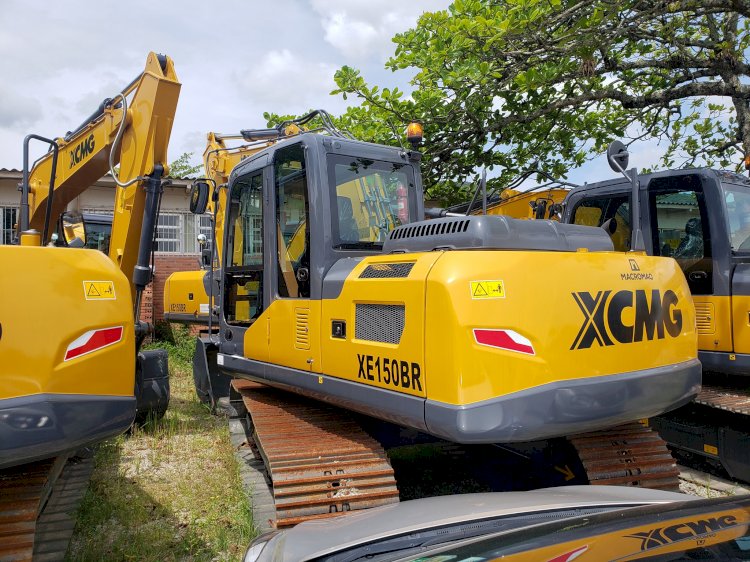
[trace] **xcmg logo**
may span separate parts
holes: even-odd
[[[736,517],[729,515],[723,515],[718,517],[686,522],[661,528],[655,528],[648,531],[624,536],[627,538],[633,538],[641,541],[641,551],[647,550],[683,540],[688,539],[693,539],[739,525]]]
[[[611,346],[618,342],[624,344],[664,338],[666,332],[672,337],[677,337],[682,331],[682,313],[679,307],[679,299],[672,290],[668,290],[662,295],[660,290],[654,289],[649,296],[645,290],[600,291],[594,295],[588,292],[577,292],[572,295],[584,316],[584,321],[570,349],[588,349],[596,342],[599,346]]]
[[[95,146],[94,134],[91,134],[90,136],[80,142],[74,149],[69,152],[70,160],[69,168],[72,168],[88,156],[93,153]]]

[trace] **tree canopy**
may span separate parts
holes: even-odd
[[[410,120],[421,120],[425,129],[425,184],[435,196],[449,197],[450,188],[476,176],[478,165],[500,168],[500,183],[535,165],[558,178],[602,151],[608,142],[616,138],[631,144],[658,138],[665,148],[661,164],[666,167],[705,165],[739,168],[744,157],[750,155],[750,66],[747,61],[749,0],[456,0],[447,11],[423,14],[416,27],[395,37],[396,51],[386,66],[393,70],[416,70],[411,97],[400,91],[368,84],[357,69],[345,66],[336,73],[337,93],[357,101],[337,123],[363,139],[391,144],[403,142],[403,129]]]
[[[169,177],[176,178],[193,178],[197,177],[203,172],[203,165],[194,165],[190,163],[193,156],[193,152],[185,152],[172,162],[169,165]]]

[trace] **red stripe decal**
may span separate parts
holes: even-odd
[[[66,361],[108,346],[118,342],[122,339],[123,326],[104,329],[94,331],[85,343],[77,347],[69,348],[66,352],[64,360]]]
[[[587,545],[577,549],[548,560],[548,562],[570,562],[575,559],[588,550],[588,546]]]
[[[475,340],[479,344],[522,353],[533,355],[535,354],[533,347],[525,343],[522,343],[514,340],[507,330],[502,330],[474,329]]]

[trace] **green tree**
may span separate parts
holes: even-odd
[[[199,177],[203,170],[203,166],[199,164],[195,165],[191,164],[191,160],[193,156],[194,152],[185,152],[169,165],[169,177],[176,178],[192,178]]]
[[[750,155],[750,66],[747,61],[750,2],[743,0],[457,0],[445,11],[423,14],[416,27],[395,37],[396,51],[386,66],[393,70],[416,69],[411,98],[401,92],[368,84],[358,70],[345,66],[336,73],[337,91],[360,102],[340,118],[341,126],[368,140],[394,142],[409,120],[421,120],[425,128],[425,185],[434,192],[476,177],[478,166],[500,167],[499,185],[534,165],[560,178],[602,150],[615,137],[630,143],[657,138],[666,146],[662,162],[665,167],[705,165],[740,168],[743,157]]]

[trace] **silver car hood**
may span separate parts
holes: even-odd
[[[267,544],[258,560],[272,562],[297,562],[311,559],[364,543],[429,528],[501,516],[571,508],[606,506],[633,506],[700,499],[683,494],[632,487],[595,486],[569,486],[541,489],[530,491],[468,494],[432,497],[365,510],[330,519],[304,522],[273,537]]]

